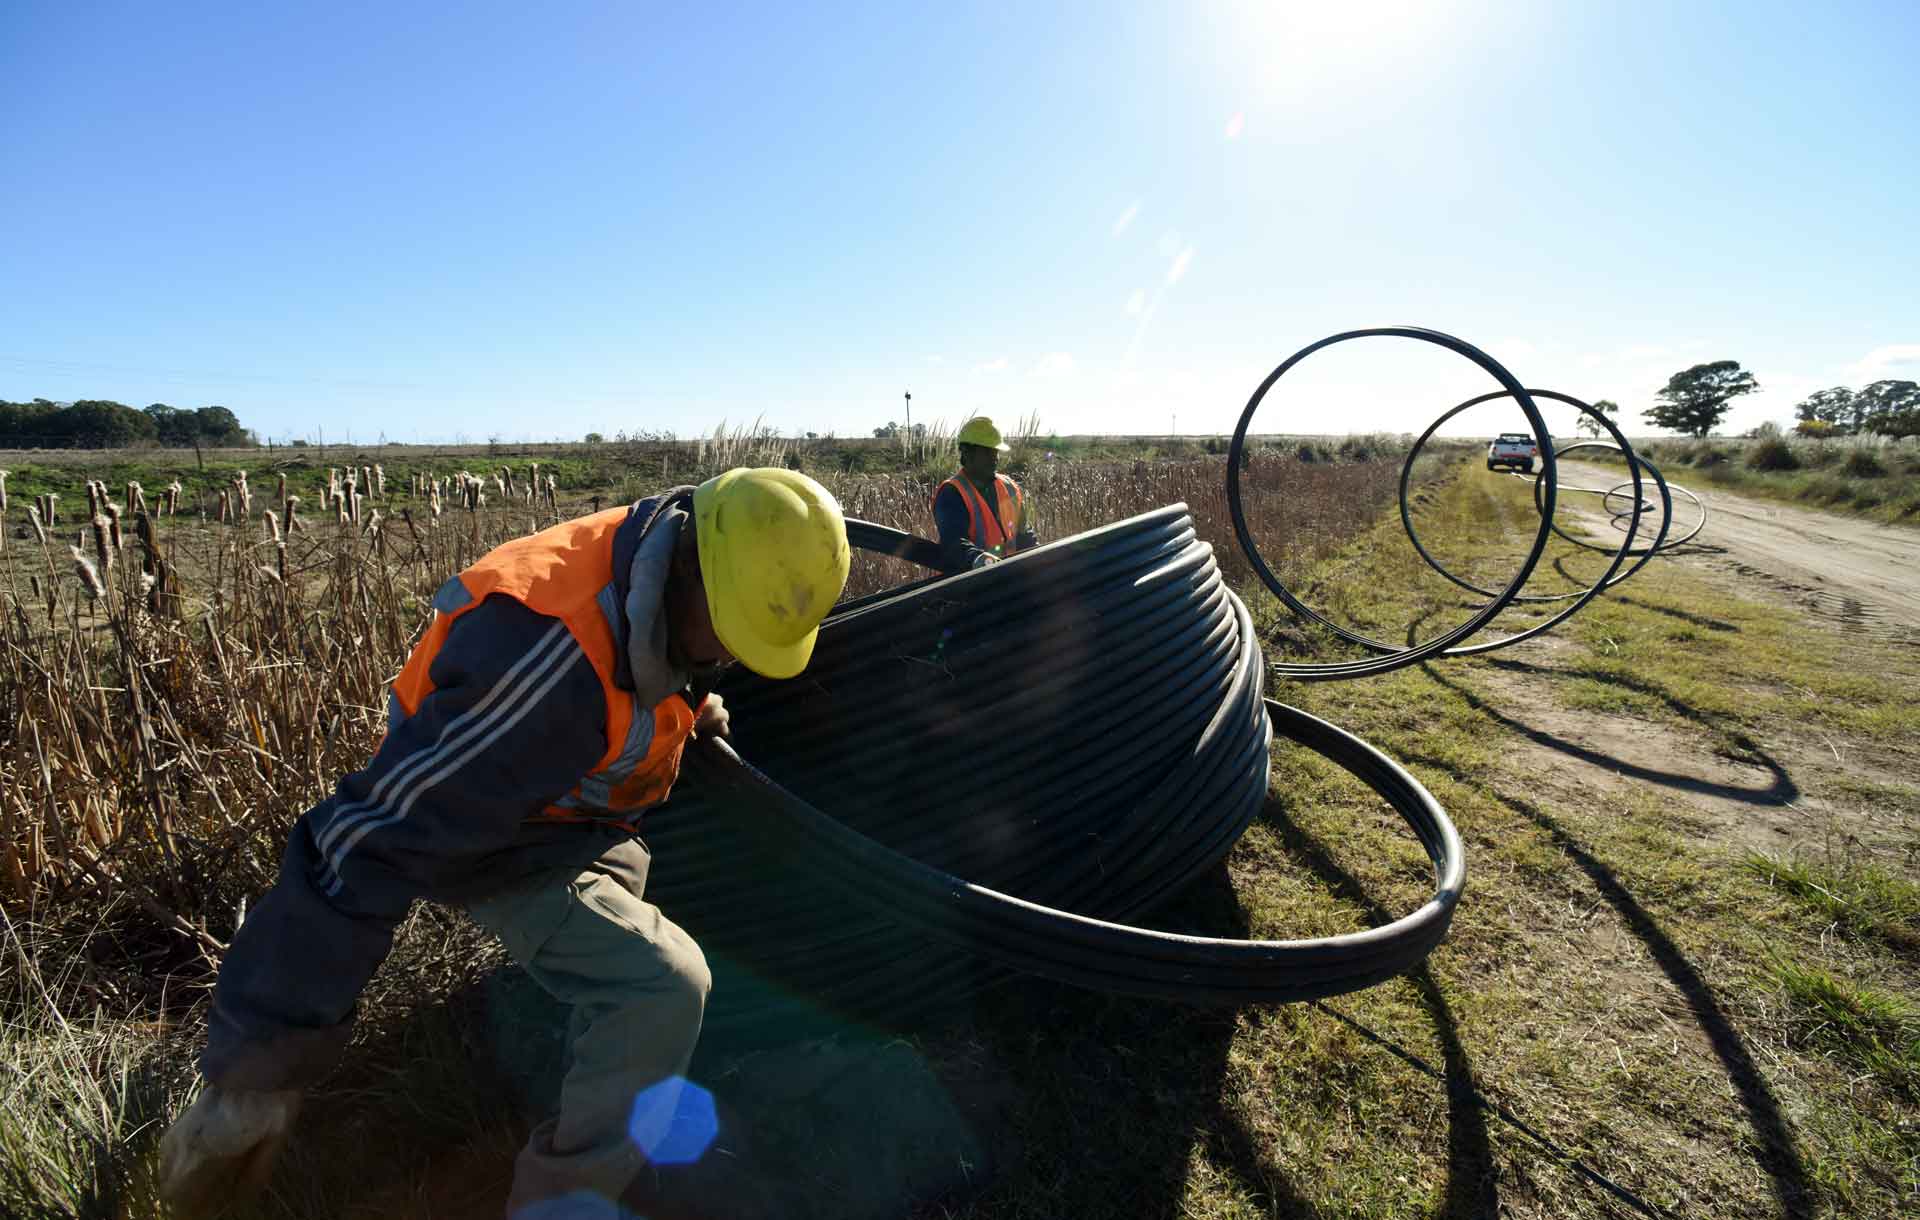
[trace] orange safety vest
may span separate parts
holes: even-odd
[[[969,516],[968,537],[981,549],[996,552],[1010,552],[1024,503],[1023,494],[1017,483],[1004,474],[995,474],[995,506],[990,510],[976,488],[962,474],[955,474],[935,489],[933,500],[937,501],[940,490],[947,486],[955,486],[967,508]]]
[[[408,717],[434,688],[429,669],[455,620],[493,594],[509,595],[537,613],[562,620],[601,680],[606,703],[606,753],[574,789],[531,820],[612,822],[633,830],[641,812],[664,801],[677,777],[685,743],[695,723],[694,708],[677,693],[651,708],[637,708],[634,693],[619,688],[613,680],[625,642],[617,634],[618,605],[612,570],[613,536],[629,515],[625,506],[566,522],[499,546],[456,577],[469,599],[456,608],[440,610],[393,685],[393,695]],[[643,716],[651,716],[652,734],[642,738]]]

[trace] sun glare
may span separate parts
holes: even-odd
[[[1464,17],[1463,6],[1441,0],[1350,0],[1344,3],[1251,3],[1234,6],[1232,18],[1220,20],[1224,57],[1251,66],[1257,95],[1267,101],[1292,101],[1312,96],[1338,85],[1364,85],[1392,79],[1417,62],[1448,54]]]

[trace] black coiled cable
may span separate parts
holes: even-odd
[[[1110,991],[1215,1004],[1314,998],[1368,986],[1416,965],[1444,934],[1465,878],[1462,845],[1442,810],[1408,773],[1348,733],[1263,697],[1264,663],[1245,605],[1223,583],[1210,546],[1197,539],[1184,505],[1175,505],[1049,545],[977,571],[919,582],[841,606],[824,624],[807,673],[783,683],[736,671],[723,683],[740,755],[712,742],[691,749],[672,801],[649,816],[646,837],[655,856],[648,895],[701,941],[717,976],[708,1025],[720,1030],[792,1030],[821,1008],[841,1018],[896,1019],[949,1003],[1016,970]],[[1436,868],[1434,900],[1394,924],[1343,937],[1281,942],[1213,940],[1128,926],[1221,862],[1266,800],[1274,733],[1321,753],[1367,782],[1410,822]],[[932,544],[870,523],[848,523],[855,544],[925,563]]]

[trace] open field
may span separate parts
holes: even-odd
[[[1920,1204],[1920,884],[1920,720],[1912,649],[1769,600],[1703,552],[1664,557],[1551,636],[1483,659],[1452,660],[1360,683],[1280,687],[1270,693],[1351,728],[1410,765],[1450,810],[1469,845],[1469,885],[1451,936],[1418,975],[1325,1004],[1214,1014],[1027,983],[979,997],[971,1012],[918,1030],[851,1030],[828,1046],[739,1057],[710,1046],[695,1067],[754,1132],[761,1166],[799,1216],[1622,1216],[1896,1216]],[[158,1128],[189,1086],[204,986],[241,903],[270,879],[286,824],[371,748],[383,688],[427,614],[421,599],[467,556],[544,520],[700,473],[645,465],[620,482],[584,471],[553,505],[428,509],[398,495],[357,527],[320,517],[288,540],[287,572],[261,524],[164,519],[159,554],[182,574],[176,620],[140,608],[140,546],[129,537],[97,602],[80,592],[64,550],[9,536],[0,681],[4,944],[0,1210],[9,1215],[153,1215],[147,1166]],[[498,1072],[487,1031],[503,1009],[498,954],[460,914],[419,908],[367,997],[354,1051],[312,1105],[262,1216],[497,1216],[521,1122],[523,1084]],[[1339,772],[1281,749],[1266,810],[1217,876],[1163,915],[1164,925],[1215,934],[1293,937],[1361,928],[1423,901],[1428,880],[1400,822]],[[1257,537],[1312,606],[1383,637],[1430,636],[1471,604],[1417,561],[1391,515],[1396,460],[1329,463],[1276,446],[1248,468]],[[1218,458],[1031,464],[1044,539],[1182,498],[1243,587],[1251,581],[1227,529]],[[1480,474],[1470,459],[1423,483],[1417,520],[1431,548],[1463,572],[1498,581],[1533,522],[1524,481]],[[829,481],[854,515],[926,531],[927,475],[837,473]],[[1261,594],[1250,596],[1271,656],[1337,652]],[[1557,543],[1536,588],[1569,588],[1595,561]],[[863,588],[905,575],[876,560]],[[1541,617],[1536,606],[1503,615],[1506,630]]]

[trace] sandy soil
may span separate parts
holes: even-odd
[[[1912,812],[1895,805],[1841,796],[1831,781],[1842,777],[1912,790],[1911,757],[1864,749],[1808,726],[1783,726],[1761,743],[1752,760],[1729,759],[1698,729],[1662,721],[1568,709],[1556,698],[1555,685],[1580,670],[1579,649],[1551,634],[1497,658],[1479,677],[1490,718],[1516,733],[1548,798],[1585,804],[1650,788],[1687,806],[1698,818],[1696,834],[1717,843],[1774,851],[1841,838],[1896,851],[1911,843],[1918,827]],[[1705,527],[1693,542],[1660,555],[1654,563],[1682,563],[1732,595],[1800,608],[1815,621],[1860,636],[1920,645],[1920,530],[1874,523],[1711,490],[1695,489],[1709,510]],[[1620,483],[1619,469],[1565,462],[1562,485],[1608,489]],[[1604,512],[1582,510],[1577,499],[1568,504],[1596,535],[1612,530]],[[1676,532],[1689,528],[1698,515],[1689,504],[1676,509]],[[1594,496],[1580,498],[1598,510]]]
[[[1688,486],[1707,505],[1708,523],[1694,542],[1673,552],[1670,558],[1743,578],[1742,591],[1759,591],[1801,606],[1819,618],[1880,635],[1920,643],[1920,528],[1871,522],[1688,484],[1683,470],[1669,476],[1673,482]],[[1568,461],[1562,465],[1562,483],[1608,488],[1620,483],[1620,470]],[[1676,528],[1697,518],[1684,499],[1676,509]]]

